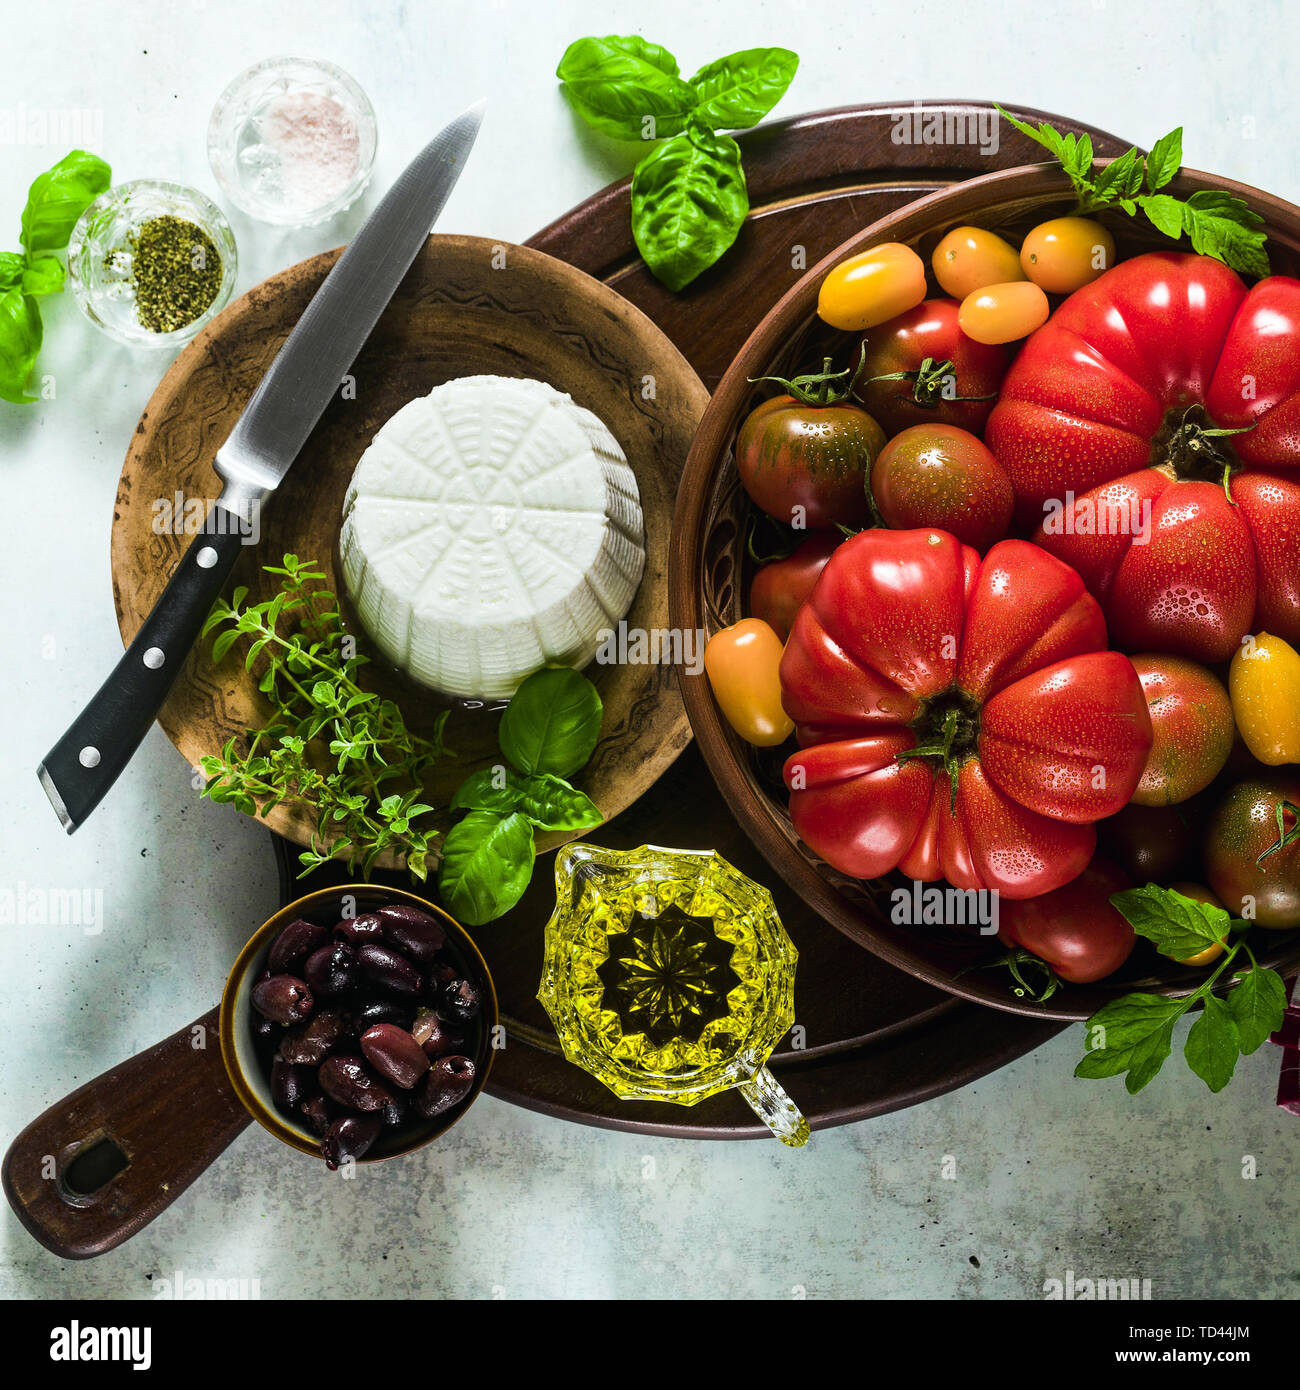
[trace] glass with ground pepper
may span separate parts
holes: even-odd
[[[178,347],[191,339],[231,298],[238,269],[234,234],[220,209],[200,192],[162,180],[137,180],[114,187],[91,204],[74,229],[68,251],[69,276],[76,301],[88,318],[115,340],[135,346]]]

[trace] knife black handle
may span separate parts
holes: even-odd
[[[215,504],[148,617],[107,680],[40,764],[37,775],[69,834],[82,824],[122,772],[152,724],[239,555],[248,529],[238,516]]]

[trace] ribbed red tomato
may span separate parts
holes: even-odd
[[[1077,569],[1104,607],[1113,641],[1122,648],[1170,651],[1211,663],[1229,658],[1247,631],[1267,630],[1294,642],[1300,638],[1300,280],[1271,276],[1248,291],[1233,270],[1207,256],[1158,251],[1123,262],[1071,296],[1028,341],[1007,375],[985,439],[1012,479],[1020,525],[1039,528],[1034,540]]]
[[[855,535],[836,550],[794,623],[781,664],[782,699],[803,747],[784,766],[792,819],[798,835],[831,865],[854,877],[872,878],[895,868],[920,881],[943,878],[956,887],[994,889],[1021,899],[1052,890],[1074,878],[1092,858],[1096,837],[1092,822],[1117,812],[1133,794],[1151,747],[1151,726],[1140,682],[1128,657],[1105,650],[1107,632],[1099,607],[1073,571],[1030,543],[1013,539],[994,546],[985,559],[941,530],[874,530]]]

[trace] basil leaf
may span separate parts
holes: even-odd
[[[497,770],[488,767],[472,774],[459,786],[451,802],[451,809],[469,809],[490,811],[502,815],[517,811],[539,830],[576,830],[592,828],[602,823],[603,818],[599,809],[589,798],[562,779],[549,774],[519,774],[510,769]]]
[[[715,130],[749,127],[761,120],[783,96],[795,75],[799,62],[798,55],[784,48],[756,48],[733,53],[705,66],[689,80],[698,97],[697,118]]]
[[[1238,1030],[1226,1004],[1214,995],[1207,995],[1204,1000],[1204,1008],[1191,1027],[1184,1045],[1184,1055],[1191,1070],[1205,1081],[1211,1092],[1218,1092],[1231,1080],[1240,1051]]]
[[[5,290],[21,284],[26,267],[26,258],[20,253],[0,252],[0,290]]]
[[[1237,1028],[1241,1053],[1248,1055],[1254,1052],[1270,1035],[1282,1026],[1287,1002],[1286,987],[1280,975],[1274,970],[1257,967],[1236,974],[1237,986],[1226,996],[1225,1004]]]
[[[1136,993],[1108,1003],[1086,1022],[1085,1031],[1090,1034],[1097,1028],[1104,1029],[1104,1044],[1087,1052],[1075,1069],[1074,1076],[1093,1079],[1104,1078],[1127,1072],[1125,1083],[1130,1094],[1139,1091],[1157,1074],[1171,1050],[1173,1025],[1189,1005],[1189,1001],[1174,1000],[1161,996]]]
[[[564,667],[548,667],[534,673],[521,684],[503,714],[498,732],[501,750],[516,769],[525,773],[551,773],[558,777],[567,777],[588,762],[599,735],[604,706],[593,684],[577,671]]]
[[[96,156],[82,150],[74,150],[51,169],[39,176],[31,185],[21,221],[21,240],[28,253],[61,249],[66,246],[76,222],[91,202],[109,187],[111,176],[109,166]]]
[[[472,811],[448,832],[441,847],[443,856],[438,879],[439,892],[448,911],[464,925],[479,926],[505,913],[520,899],[531,878],[535,854],[532,827],[524,817],[515,813],[503,818],[487,811]]]
[[[23,272],[21,281],[23,292],[32,296],[55,294],[62,291],[65,281],[65,270],[61,261],[54,255],[42,255],[34,258],[26,266]]]
[[[1145,179],[1147,189],[1153,193],[1170,182],[1177,173],[1182,163],[1182,127],[1180,126],[1157,141],[1145,160]]]
[[[17,404],[31,404],[38,398],[26,395],[25,387],[42,345],[43,327],[35,299],[15,287],[0,293],[0,398]]]
[[[677,62],[667,50],[634,35],[578,39],[565,52],[556,71],[568,98],[587,124],[618,140],[642,140],[674,135],[684,129],[687,116],[698,100],[694,89],[680,77]]]
[[[1175,891],[1149,884],[1144,887],[1122,891],[1111,896],[1110,900],[1138,934],[1151,940],[1159,952],[1177,961],[1200,953],[1210,945],[1226,943],[1232,918],[1224,908],[1194,901]]]
[[[636,167],[632,187],[632,227],[637,246],[652,273],[673,291],[679,291],[713,263],[733,244],[748,211],[749,205],[739,145],[730,137],[711,132],[694,124],[688,132],[663,142]]]

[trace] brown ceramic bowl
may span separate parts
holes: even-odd
[[[1065,175],[1046,165],[999,171],[945,188],[881,219],[838,247],[789,290],[760,322],[723,378],[699,427],[678,491],[669,572],[669,610],[674,629],[715,631],[741,618],[751,572],[744,542],[752,508],[739,480],[732,451],[737,428],[750,409],[776,389],[750,381],[766,375],[792,376],[836,346],[842,359],[849,336],[829,330],[815,315],[818,287],[831,266],[880,242],[912,244],[925,261],[946,230],[968,223],[999,231],[1015,244],[1033,224],[1071,211],[1073,198]],[[981,969],[1001,952],[996,943],[935,926],[915,929],[889,921],[889,893],[905,881],[900,876],[871,882],[849,879],[819,859],[794,834],[780,777],[782,750],[756,750],[741,741],[725,723],[704,675],[681,671],[681,684],[689,721],[718,785],[741,824],[780,876],[833,926],[898,968],[961,997],[1030,1016],[1084,1019],[1110,999],[1135,988],[1173,996],[1189,993],[1204,976],[1157,955],[1142,940],[1123,971],[1095,985],[1067,985],[1043,1005],[1015,997],[1005,969]],[[1275,273],[1300,274],[1300,209],[1264,192],[1196,171],[1183,170],[1171,189],[1183,198],[1200,188],[1224,188],[1246,199],[1265,219],[1271,263]],[[1300,967],[1300,932],[1258,932],[1251,941],[1261,963],[1291,973]],[[1108,221],[1122,258],[1172,243],[1123,214]]]
[[[341,919],[346,905],[353,916],[397,902],[415,907],[436,918],[447,930],[447,953],[466,976],[484,986],[483,1008],[470,1025],[466,1051],[476,1066],[475,1080],[466,1100],[434,1119],[384,1134],[360,1162],[372,1162],[409,1153],[433,1141],[453,1126],[481,1094],[494,1057],[493,1036],[499,1020],[495,988],[484,959],[464,929],[439,908],[407,891],[366,884],[352,884],[313,892],[283,907],[252,936],[238,956],[223,992],[219,1015],[222,1056],[234,1091],[256,1121],[282,1141],[300,1151],[320,1159],[320,1139],[311,1130],[286,1118],[272,1103],[269,1070],[258,1056],[253,1043],[251,992],[273,941],[283,927],[300,917],[329,926]]]

